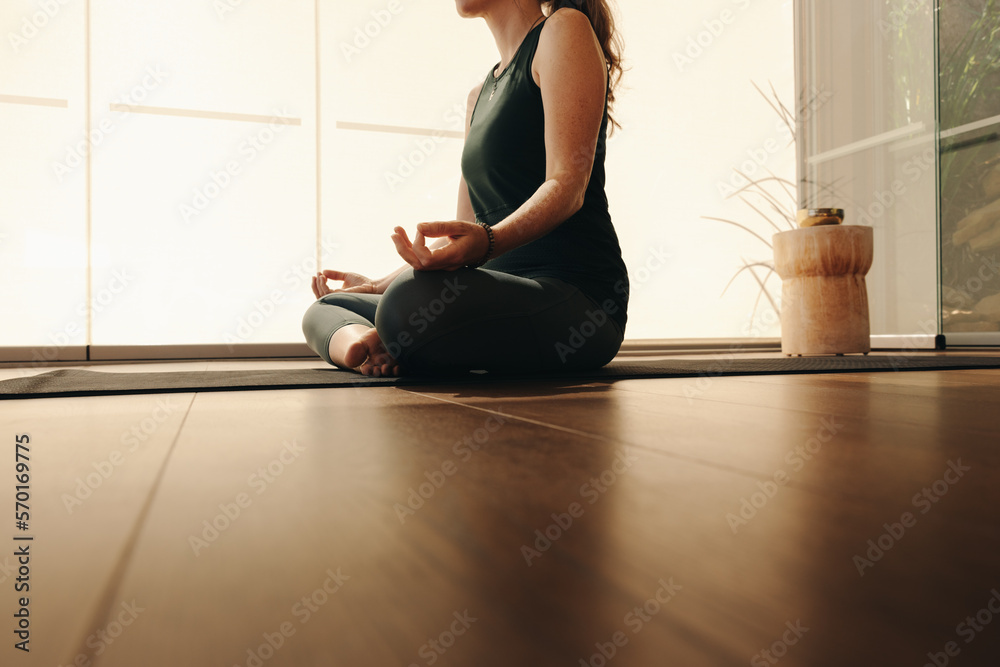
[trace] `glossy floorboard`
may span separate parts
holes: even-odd
[[[2,436],[32,435],[32,652],[0,647],[3,665],[391,665],[924,665],[951,647],[953,665],[991,665],[1000,653],[1000,615],[988,610],[993,590],[1000,590],[1000,453],[1000,371],[931,372],[628,381],[580,386],[517,384],[486,387],[376,388],[174,395],[164,404],[156,396],[17,401],[0,405]],[[9,565],[5,566],[0,611],[9,620],[16,609]],[[117,449],[120,462],[105,479],[100,473]],[[5,501],[13,505],[13,485],[4,483]],[[0,469],[13,476],[13,453]]]

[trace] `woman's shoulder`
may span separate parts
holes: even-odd
[[[595,63],[603,61],[603,54],[588,16],[577,9],[564,7],[552,13],[544,23],[539,39],[536,54],[542,57],[534,59],[533,70],[536,74],[539,70],[539,62],[543,63],[548,62],[553,63],[564,62],[568,53],[578,57],[583,62],[588,62],[592,56]]]
[[[588,16],[577,9],[564,7],[552,13],[545,21],[539,37],[539,48],[543,50],[553,47],[558,51],[562,51],[575,45],[590,44],[595,40],[594,30]]]
[[[585,13],[577,9],[568,7],[563,7],[552,13],[546,20],[542,33],[560,31],[583,31],[592,32],[593,30],[590,20]]]

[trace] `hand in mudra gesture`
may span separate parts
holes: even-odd
[[[479,224],[456,220],[448,222],[429,222],[417,224],[414,242],[410,241],[405,230],[401,227],[396,227],[391,237],[400,256],[414,269],[423,271],[440,270],[452,271],[466,266],[477,265],[482,261],[490,247],[489,234]],[[446,238],[446,242],[435,248],[428,248],[425,243],[425,238]]]
[[[374,294],[378,293],[378,286],[376,282],[360,274],[356,273],[333,270],[324,270],[312,277],[312,290],[317,299],[335,292],[363,293]],[[332,290],[327,283],[327,279],[342,282],[342,287]]]
[[[378,377],[399,375],[400,369],[398,362],[387,352],[375,329],[365,325],[350,324],[335,331],[329,342],[329,354],[335,365],[342,368],[355,370],[365,375]],[[355,293],[380,294],[385,291],[383,285],[386,280],[376,282],[360,274],[333,270],[323,270],[312,277],[312,290],[317,299],[332,293]],[[327,280],[341,281],[342,287],[335,289],[329,287]]]

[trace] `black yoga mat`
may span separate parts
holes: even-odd
[[[825,357],[741,358],[723,355],[710,359],[618,360],[599,370],[573,373],[541,373],[532,375],[466,374],[460,376],[432,377],[371,378],[331,368],[274,370],[120,373],[73,369],[61,369],[33,376],[0,381],[0,400],[29,398],[221,391],[378,386],[409,386],[506,381],[563,381],[572,383],[650,378],[670,378],[784,374],[871,372],[965,369],[1000,369],[1000,357],[902,353],[896,355]]]

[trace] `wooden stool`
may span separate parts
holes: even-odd
[[[869,310],[865,277],[873,262],[873,229],[864,226],[824,225],[801,228],[776,234],[773,238],[775,269],[783,281],[781,311],[782,353],[788,356],[870,353],[870,333]]]

